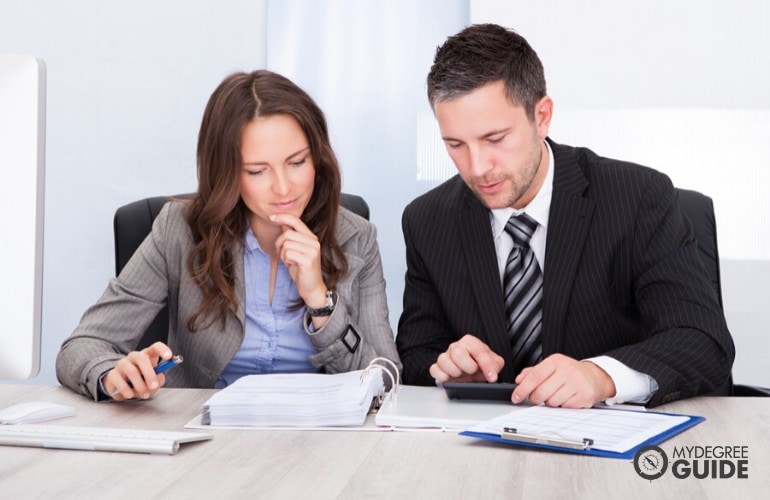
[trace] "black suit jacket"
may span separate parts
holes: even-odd
[[[667,176],[646,167],[600,157],[589,150],[550,143],[554,154],[555,166],[545,254],[542,343],[544,357],[557,352],[579,359],[606,354],[634,369],[652,376],[660,386],[648,406],[708,392],[729,378],[735,349],[712,285],[707,281],[691,228],[679,210],[674,187]],[[511,382],[517,374],[511,369],[510,346],[506,331],[503,299],[488,209],[477,199],[458,175],[408,204],[401,219],[408,257],[403,309],[396,340],[403,367],[404,383],[434,385],[428,368],[447,347],[466,334],[474,334],[506,360],[499,379]]]

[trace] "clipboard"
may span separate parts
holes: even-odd
[[[459,433],[460,435],[513,445],[538,448],[577,454],[629,460],[634,458],[637,451],[644,446],[659,444],[676,435],[704,421],[705,417],[659,412],[638,412],[605,408],[597,408],[581,410],[568,410],[559,408],[533,407],[538,413],[575,412],[591,412],[592,421],[586,421],[588,432],[580,438],[550,435],[546,433],[530,432],[517,428],[513,423],[517,421],[513,414],[502,416]],[[620,416],[617,412],[634,413],[633,419],[637,422],[649,421],[650,427],[647,431],[630,434],[626,440],[633,443],[621,451],[604,449],[601,442],[590,435],[590,427],[599,432],[610,414],[603,415],[603,412],[610,412]],[[489,428],[498,428],[498,432],[489,432]],[[515,417],[523,416],[523,412],[516,412]],[[638,439],[639,435],[644,435],[644,439]],[[668,420],[662,417],[673,417]]]

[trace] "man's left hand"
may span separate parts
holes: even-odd
[[[580,361],[561,354],[553,354],[534,366],[523,369],[514,381],[519,385],[514,391],[511,398],[514,403],[519,403],[526,400],[535,405],[544,404],[551,407],[580,408],[588,408],[601,401],[614,396],[616,392],[614,383],[610,376],[600,367],[589,361]]]

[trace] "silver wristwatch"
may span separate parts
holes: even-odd
[[[337,293],[330,290],[326,292],[326,301],[323,307],[319,308],[307,308],[308,314],[313,317],[317,317],[330,316],[335,308],[337,301]]]

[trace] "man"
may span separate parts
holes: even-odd
[[[568,407],[589,407],[601,401],[646,403],[648,407],[707,392],[727,381],[734,357],[734,346],[712,285],[706,280],[691,227],[678,209],[676,192],[668,177],[649,168],[596,156],[591,150],[559,145],[547,138],[554,105],[547,95],[542,63],[523,37],[500,26],[487,24],[468,27],[439,46],[428,79],[428,95],[448,152],[460,174],[413,201],[404,211],[402,225],[408,254],[403,308],[397,339],[405,383],[425,385],[449,381],[516,381],[512,401]]]

